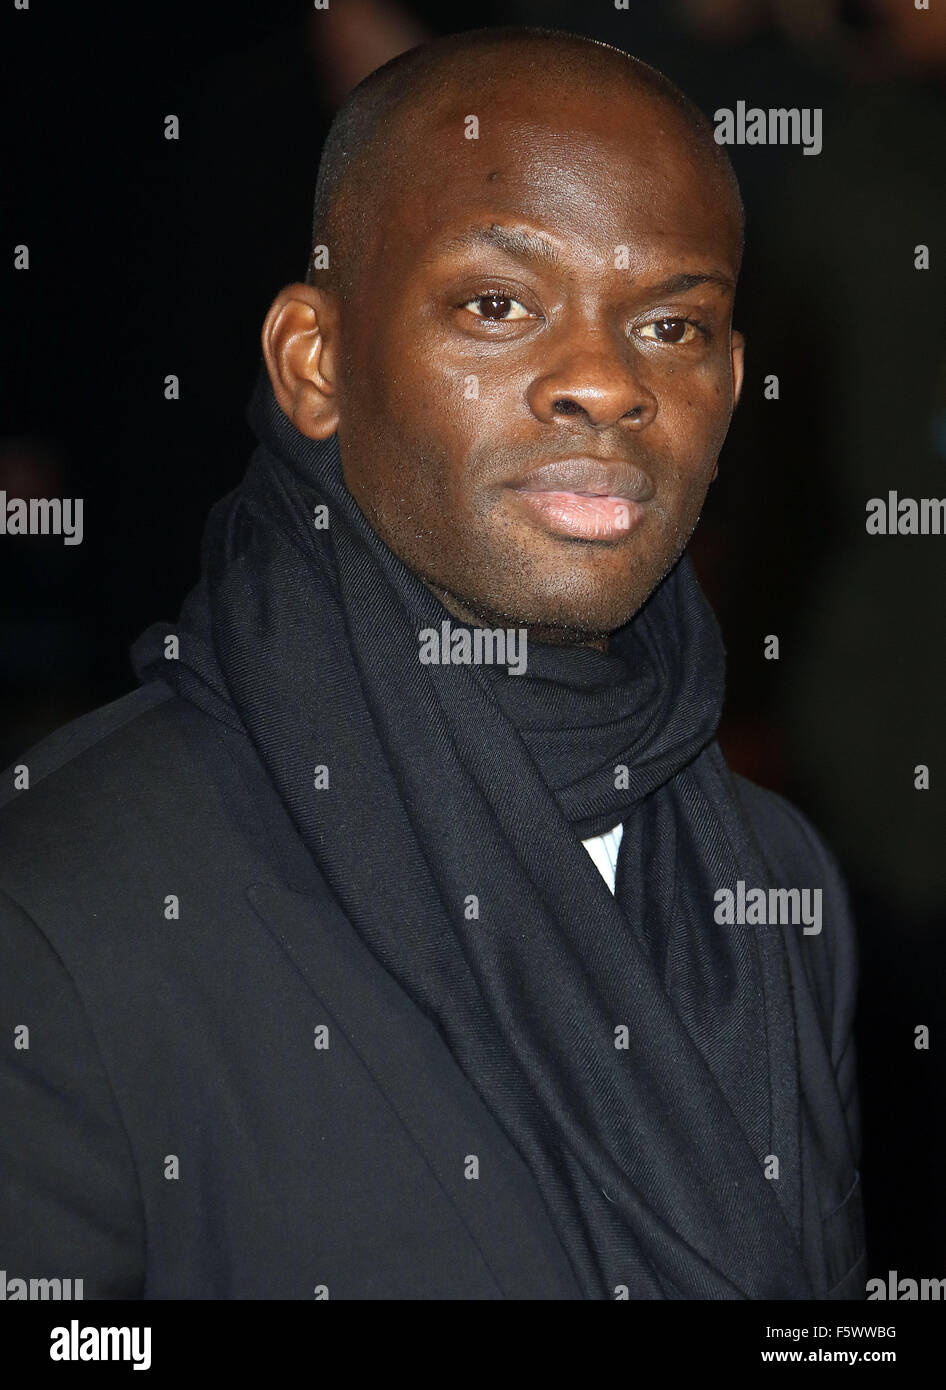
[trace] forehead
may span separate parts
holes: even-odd
[[[457,230],[477,221],[509,222],[518,219],[547,232],[576,253],[611,258],[617,244],[649,260],[653,251],[708,256],[731,267],[737,253],[733,195],[679,115],[663,100],[622,90],[590,94],[586,91],[559,93],[553,100],[543,93],[517,91],[446,97],[403,120],[392,134],[395,156],[379,190],[378,209],[389,266],[400,244],[419,265],[453,242]]]

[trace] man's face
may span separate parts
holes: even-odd
[[[729,332],[739,249],[731,196],[690,150],[673,113],[653,100],[619,93],[520,94],[447,102],[405,136],[397,167],[385,180],[376,235],[364,252],[355,287],[341,309],[338,333],[338,431],[346,484],[378,534],[459,616],[529,628],[550,640],[611,632],[634,614],[680,555],[697,521],[732,412],[742,361]],[[466,115],[479,110],[479,139],[464,139]]]

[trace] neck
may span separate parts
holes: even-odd
[[[531,624],[517,620],[511,615],[496,614],[484,608],[473,607],[448,591],[424,579],[425,586],[429,589],[453,617],[471,626],[507,627],[525,627],[530,641],[552,645],[583,647],[608,652],[610,633],[596,633],[561,625]]]

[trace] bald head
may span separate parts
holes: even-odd
[[[569,129],[571,99],[584,93],[609,102],[624,98],[638,113],[642,145],[652,151],[655,119],[667,150],[687,163],[725,210],[741,255],[744,219],[738,186],[726,151],[714,141],[712,126],[698,108],[668,79],[652,67],[608,45],[558,31],[508,26],[446,36],[408,51],[373,72],[353,90],[336,115],[323,148],[315,194],[312,245],[328,247],[328,268],[318,270],[310,259],[307,281],[347,298],[367,251],[378,244],[379,224],[386,204],[410,192],[419,175],[428,174],[436,149],[437,124],[473,114],[481,121],[512,95],[522,122],[551,123]]]

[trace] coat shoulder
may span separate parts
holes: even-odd
[[[162,682],[152,682],[69,723],[17,757],[0,778],[0,883],[29,880],[34,883],[83,879],[121,853],[123,846],[146,844],[158,823],[167,823],[186,800],[187,760],[180,699]]]
[[[161,682],[153,682],[132,691],[75,719],[54,731],[16,758],[0,777],[0,815],[5,814],[8,807],[25,804],[24,791],[35,791],[39,785],[63,772],[68,776],[69,766],[85,759],[83,766],[89,768],[89,754],[94,761],[97,752],[119,735],[127,748],[141,732],[141,721],[153,710],[174,700],[173,692]],[[17,773],[22,770],[26,772],[26,785]]]

